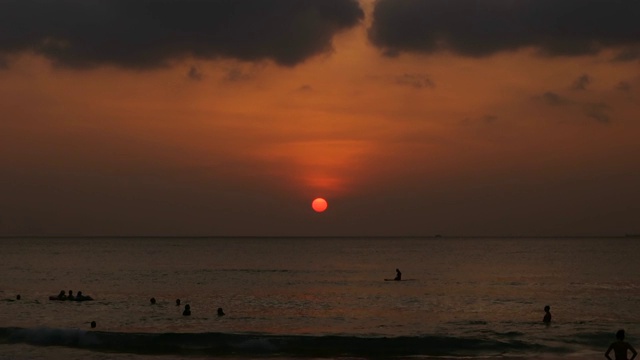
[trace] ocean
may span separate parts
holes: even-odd
[[[640,264],[640,240],[630,238],[455,238],[445,236],[428,238],[276,238],[180,238],[176,237],[70,238],[0,238],[0,359],[340,359],[600,359],[620,328],[626,329],[628,341],[640,349]],[[84,302],[48,300],[62,291],[87,294],[95,300]],[[552,320],[549,325],[542,323],[546,304],[551,308]],[[402,271],[402,281],[384,281],[393,278],[397,267]],[[191,307],[191,316],[182,316],[185,304]],[[217,316],[218,307],[223,309],[225,316]]]

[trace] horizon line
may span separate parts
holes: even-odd
[[[272,239],[276,238],[283,239],[308,238],[369,238],[373,239],[380,238],[392,238],[396,239],[403,238],[426,239],[459,238],[457,239],[468,238],[486,239],[527,238],[531,239],[576,238],[640,238],[640,233],[624,233],[626,234],[574,235],[452,235],[437,234],[433,235],[94,235],[87,234],[83,235],[0,235],[0,239],[18,239],[35,238],[52,239],[56,238],[60,239],[87,238],[95,239],[116,238],[175,238],[198,239],[224,239],[235,238],[242,239],[259,238]]]

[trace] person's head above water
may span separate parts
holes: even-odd
[[[176,306],[179,306],[181,302],[180,299],[176,299]]]
[[[551,311],[550,310],[550,306],[548,305],[544,307],[544,311],[547,312]]]
[[[91,323],[91,328],[95,328],[96,327],[96,323],[97,322],[93,321]]]
[[[617,331],[616,336],[617,339],[622,341],[623,339],[624,341],[625,335],[625,330],[621,329]]]
[[[156,300],[153,296],[150,300],[151,305],[152,304],[155,304],[156,302]]]
[[[217,315],[219,316],[223,316],[226,314],[224,313],[222,308],[218,308],[217,311]]]

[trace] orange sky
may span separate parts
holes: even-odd
[[[172,60],[170,66],[148,69],[129,69],[110,64],[84,69],[56,66],[49,58],[32,51],[13,52],[3,57],[7,65],[0,73],[0,235],[434,235],[588,235],[637,233],[640,215],[640,62],[612,62],[616,47],[585,56],[541,56],[533,46],[482,57],[467,57],[445,50],[432,53],[403,52],[390,58],[367,39],[370,11],[362,23],[332,36],[332,49],[290,67],[269,60],[247,61],[224,56],[212,59],[190,57]],[[329,210],[319,215],[311,211],[310,202],[317,196],[328,198]]]

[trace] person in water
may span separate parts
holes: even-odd
[[[186,304],[183,312],[183,316],[189,316],[191,315],[190,306],[189,304]]]
[[[66,300],[67,298],[67,297],[64,290],[61,290],[57,297],[58,300]]]
[[[180,299],[176,299],[176,306],[180,306],[181,302]]]
[[[222,308],[218,308],[217,310],[217,314],[220,318],[220,316],[224,316],[226,314],[224,313]]]
[[[82,291],[78,291],[75,299],[76,301],[80,301],[93,300],[91,296],[86,296],[82,294]]]
[[[550,305],[549,307],[548,305],[544,307],[545,314],[543,318],[543,322],[546,324],[550,324],[552,316],[551,317],[550,309]]]
[[[396,270],[396,275],[394,279],[396,281],[401,281],[402,275],[402,274],[398,268]]]
[[[632,360],[636,358],[637,352],[632,345],[625,341],[625,332],[623,329],[619,329],[616,334],[617,341],[613,342],[609,347],[605,353],[605,357],[610,360],[614,360],[609,355],[611,351],[614,351],[615,356],[615,360],[628,360]],[[627,356],[628,351],[631,351],[632,355],[631,358],[628,359]]]
[[[96,323],[95,321],[91,321],[90,325],[92,329],[93,328],[96,328]]]
[[[156,304],[156,300],[153,296],[150,300],[151,305],[155,305]]]
[[[69,289],[68,293],[67,300],[75,300],[75,298],[71,289],[70,291]]]

